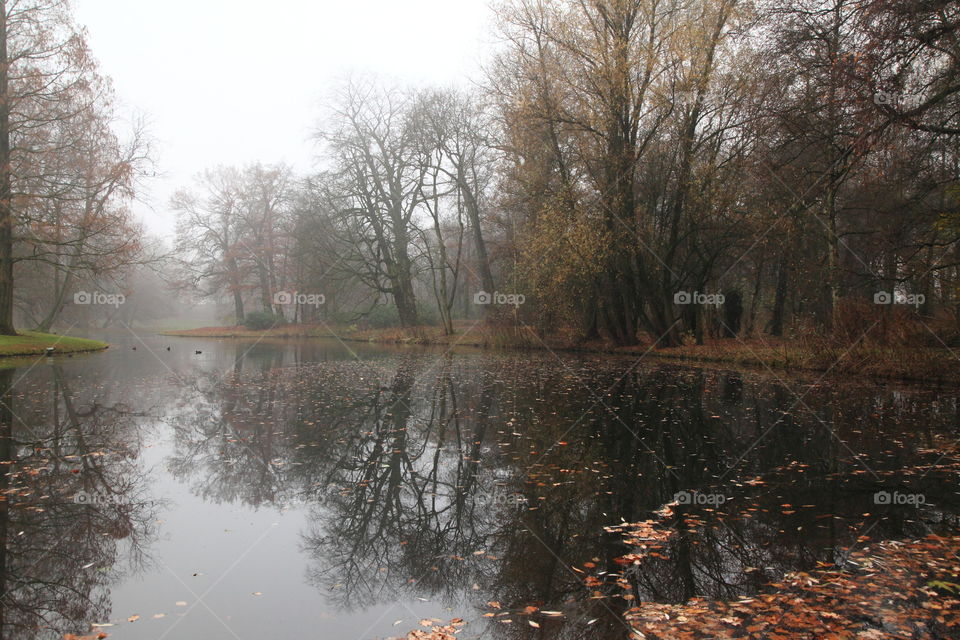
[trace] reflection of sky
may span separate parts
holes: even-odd
[[[602,525],[645,516],[677,491],[709,483],[765,426],[780,417],[791,396],[771,380],[674,368],[645,371],[604,401],[616,406],[621,423],[601,408],[585,413],[596,397],[576,384],[572,370],[600,389],[633,361],[610,359],[606,365],[569,355],[560,363],[546,353],[533,367],[532,356],[454,356],[450,371],[457,397],[445,396],[445,415],[435,402],[442,396],[436,354],[395,359],[395,349],[354,345],[369,362],[354,363],[344,347],[323,342],[260,343],[245,357],[238,387],[219,384],[251,344],[149,337],[143,341],[116,339],[107,353],[57,359],[78,406],[123,404],[148,415],[131,419],[124,441],[140,448],[135,467],[143,472],[144,494],[163,501],[149,569],[112,586],[111,639],[175,637],[232,638],[231,628],[241,637],[368,637],[402,635],[422,618],[478,617],[474,605],[491,600],[532,600],[546,587],[559,599],[550,608],[563,608],[563,596],[582,587],[582,577],[565,567],[623,550],[599,539]],[[725,525],[707,518],[691,550],[697,588],[710,584],[712,570],[740,589],[744,566],[786,568],[820,557],[820,543],[843,545],[856,531],[872,490],[865,473],[853,484],[816,478],[817,465],[835,465],[843,451],[808,412],[795,412],[776,435],[750,450],[747,469],[766,467],[769,484],[728,483]],[[380,600],[349,598],[338,572],[352,542],[342,528],[358,494],[358,470],[330,471],[338,461],[366,460],[372,451],[368,431],[383,433],[385,449],[375,466],[391,460],[394,422],[385,415],[403,410],[393,395],[402,366],[413,376],[406,427],[408,461],[401,472],[401,531],[390,531],[363,549],[355,560]],[[841,430],[850,447],[875,453],[885,446],[928,446],[928,429],[955,421],[955,398],[941,394],[935,406],[928,390],[820,386],[804,399]],[[467,494],[469,531],[454,537],[452,499],[473,445],[481,379],[492,391],[477,485]],[[32,420],[44,420],[43,397],[53,369],[41,364],[20,382]],[[807,483],[775,483],[772,467],[795,460],[803,462]],[[461,583],[447,589],[409,574],[433,563]],[[244,428],[224,434],[221,419],[234,399],[241,398]],[[420,514],[413,494],[434,472],[442,485],[425,499],[431,508]],[[411,559],[395,536],[421,532],[444,531],[425,540]],[[658,432],[655,454],[645,452],[623,426]],[[907,430],[911,437],[879,438],[862,424],[879,420],[889,416],[886,428]],[[324,422],[348,395],[358,404],[336,429]],[[531,499],[532,511],[490,496],[508,496],[518,489]],[[370,487],[360,503],[381,513],[383,497]],[[379,428],[368,415],[369,403],[382,385]],[[657,566],[652,589],[678,569],[669,561]],[[315,428],[295,428],[298,411],[310,409]],[[457,441],[448,418],[455,405],[460,414],[461,441]],[[662,456],[673,456],[674,473],[656,470]],[[535,536],[556,541],[557,558]],[[375,564],[384,557],[397,562],[381,573]],[[827,509],[847,519],[815,520]],[[882,525],[870,532],[878,536],[901,525]],[[258,462],[257,453],[271,457],[270,472]],[[435,590],[447,601],[423,602]],[[336,361],[297,369],[295,362],[311,362]],[[447,561],[453,552],[465,558],[454,566]],[[520,484],[520,475],[529,470],[532,483]],[[125,574],[122,552],[114,572]],[[438,420],[449,428],[442,442]],[[760,507],[744,519],[740,509]],[[550,447],[561,435],[568,444]],[[249,445],[229,438],[251,438]],[[317,534],[324,542],[307,544]]]
[[[270,508],[254,509],[206,502],[191,494],[187,486],[162,475],[156,479],[163,483],[174,506],[162,515],[161,538],[154,546],[154,554],[163,565],[141,579],[119,584],[113,591],[114,616],[121,619],[136,613],[142,616],[135,624],[123,624],[111,633],[111,638],[154,640],[171,626],[170,638],[235,639],[229,630],[234,629],[241,638],[300,637],[358,638],[388,635],[395,630],[391,622],[403,617],[411,629],[417,624],[404,609],[384,604],[344,615],[328,607],[323,596],[305,582],[305,559],[301,551],[301,532],[307,527],[306,508],[297,507],[282,513]],[[429,617],[444,613],[438,606],[413,600],[406,603],[419,615]],[[372,621],[385,612],[384,619],[374,626]],[[162,619],[151,618],[160,612],[167,615]],[[372,626],[371,633],[361,637],[361,633]],[[188,606],[176,606],[176,602],[186,602]]]
[[[174,478],[168,464],[178,451],[169,422],[197,407],[196,394],[211,391],[216,380],[233,365],[234,348],[206,346],[207,357],[198,356],[175,340],[172,353],[165,350],[166,338],[149,338],[144,341],[118,339],[110,351],[92,356],[58,359],[79,408],[95,401],[108,406],[120,401],[138,411],[148,408],[149,416],[129,419],[130,441],[142,438],[137,466],[144,470],[149,497],[163,501],[157,519],[159,538],[148,549],[151,561],[146,569],[113,585],[110,637],[122,640],[156,639],[162,636],[213,639],[221,638],[274,637],[281,629],[283,637],[382,638],[416,626],[419,618],[451,617],[440,605],[411,597],[368,607],[359,602],[356,610],[345,615],[330,608],[324,595],[307,583],[305,557],[302,551],[302,532],[308,528],[308,505],[292,499],[285,508],[265,503],[258,508],[230,501],[204,499],[197,494],[204,477]],[[43,363],[27,372],[22,388],[38,399],[48,390],[51,369]],[[112,572],[125,573],[123,543]],[[200,371],[205,382],[192,391],[189,384]],[[126,622],[130,616],[140,616],[135,622]],[[210,470],[198,467],[201,474]]]

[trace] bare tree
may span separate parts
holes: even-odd
[[[411,250],[414,233],[414,218],[423,200],[422,184],[426,173],[416,142],[415,134],[409,118],[410,97],[399,90],[380,88],[372,82],[353,81],[342,89],[332,107],[332,117],[328,127],[318,134],[318,139],[327,144],[338,171],[337,208],[344,217],[344,226],[351,238],[352,256],[344,263],[353,267],[357,276],[374,290],[392,297],[403,327],[413,327],[420,323],[414,289],[415,265]]]
[[[172,198],[171,206],[178,212],[177,241],[177,254],[181,256],[182,284],[199,290],[202,296],[216,296],[225,291],[233,298],[236,324],[241,324],[244,318],[244,304],[243,293],[246,276],[246,268],[238,257],[238,245],[241,241],[242,225],[239,197],[240,172],[234,168],[219,167],[205,172],[196,178],[196,187],[202,191],[201,195],[185,190],[178,191]]]
[[[0,3],[0,141],[0,334],[14,334],[13,312],[14,302],[13,279],[14,243],[19,217],[20,171],[31,154],[45,152],[56,144],[46,132],[49,127],[87,108],[82,100],[71,103],[66,98],[87,86],[93,66],[82,33],[73,22],[67,2],[63,0],[17,0]]]

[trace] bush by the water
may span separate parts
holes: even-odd
[[[275,327],[284,324],[284,317],[269,312],[261,311],[255,311],[246,315],[243,321],[243,325],[248,329],[255,330],[263,330]]]
[[[395,306],[391,305],[380,305],[376,306],[362,316],[361,322],[367,326],[373,328],[387,328],[400,326],[400,322],[399,315]],[[433,326],[439,324],[439,316],[435,308],[428,306],[418,306],[419,324],[424,325]]]

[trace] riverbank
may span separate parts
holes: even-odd
[[[53,348],[55,354],[91,352],[103,350],[108,348],[109,344],[96,340],[30,331],[24,331],[15,336],[0,336],[0,357],[17,357],[43,355],[48,348]]]
[[[634,637],[652,640],[675,640],[679,638],[738,638],[745,640],[804,638],[864,639],[955,638],[960,625],[960,603],[955,558],[960,549],[960,538],[931,536],[921,540],[881,542],[873,547],[848,551],[849,555],[842,567],[823,562],[816,571],[791,573],[756,596],[727,602],[695,598],[683,604],[640,603],[626,610],[624,618]],[[456,640],[464,621],[456,618],[446,624],[438,620],[422,620],[421,625],[427,629],[410,631],[405,640]],[[509,617],[502,622],[511,623],[513,618],[527,619],[530,626],[540,628],[544,615],[532,606],[521,612],[501,612]],[[621,579],[627,601],[634,602],[627,580]],[[638,554],[624,557],[626,565],[638,562]],[[644,548],[650,548],[649,536],[638,540]],[[647,523],[638,523],[648,535]]]
[[[289,325],[259,331],[233,326],[207,327],[185,330],[165,331],[162,335],[210,338],[334,338],[345,341],[398,344],[435,345],[448,347],[465,346],[498,349],[547,349],[557,351],[622,354],[706,364],[733,364],[767,369],[817,371],[893,380],[960,384],[960,358],[947,348],[876,346],[860,342],[850,345],[822,340],[790,340],[775,338],[723,339],[708,340],[703,346],[690,344],[668,348],[655,348],[649,344],[621,347],[600,340],[579,342],[571,335],[557,334],[540,338],[530,327],[493,327],[479,323],[458,326],[454,335],[447,336],[437,327],[362,329],[355,326]]]

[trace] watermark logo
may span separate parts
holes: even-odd
[[[724,494],[710,493],[703,493],[695,491],[680,491],[674,494],[673,501],[680,505],[704,505],[719,506],[726,502],[728,498]]]
[[[81,305],[110,305],[116,308],[125,303],[125,296],[122,294],[109,294],[101,292],[89,292],[81,290],[75,293],[73,297],[74,304]]]
[[[874,103],[880,106],[895,106],[909,110],[918,107],[922,101],[921,96],[917,94],[907,94],[894,92],[880,91],[876,91],[873,96]]]
[[[713,305],[718,307],[725,303],[725,296],[721,293],[713,293],[715,294],[697,292],[681,291],[677,291],[674,295],[674,304],[681,305],[697,304],[700,305]]]
[[[875,505],[905,505],[918,506],[926,503],[925,494],[901,493],[897,491],[890,492],[886,491],[879,491],[874,493],[873,500]]]
[[[273,294],[273,304],[282,306],[295,305],[302,305],[319,307],[325,303],[325,297],[323,294],[309,293],[303,293],[295,291],[278,291]]]
[[[128,501],[123,496],[112,494],[92,493],[84,491],[80,491],[73,495],[73,503],[85,505],[113,505],[124,504]]]
[[[494,292],[490,293],[482,290],[475,293],[473,297],[474,304],[481,305],[489,305],[491,304],[521,306],[525,301],[525,297],[523,294]]]
[[[895,292],[879,291],[874,294],[873,299],[874,304],[881,305],[899,304],[900,305],[911,305],[917,308],[925,302],[925,294],[907,294],[899,292]]]
[[[481,492],[475,495],[475,505],[480,506],[490,507],[497,506],[513,506],[526,505],[528,501],[525,496],[519,493],[513,493],[502,491],[495,491],[491,492]]]

